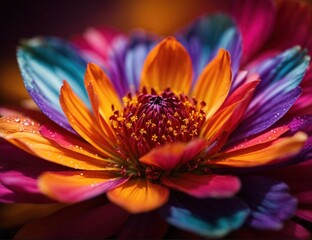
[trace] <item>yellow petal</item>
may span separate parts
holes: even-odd
[[[216,112],[223,103],[228,95],[230,88],[232,79],[230,54],[225,50],[221,49],[218,54],[205,68],[199,77],[197,81],[193,91],[191,95],[195,97],[199,101],[203,101],[207,104],[205,105],[204,110],[208,119]]]
[[[185,48],[177,41],[172,37],[168,37],[157,45],[151,51],[148,55],[143,66],[142,75],[140,87],[147,87],[147,89],[153,88],[157,91],[162,91],[169,88],[177,94],[182,93],[188,94],[191,86],[192,80],[192,66],[190,57]]]
[[[263,165],[268,163],[274,160],[296,154],[301,150],[305,143],[307,139],[307,134],[299,132],[294,135],[295,136],[287,137],[272,142],[261,144],[248,148],[240,149],[236,151],[232,151],[228,153],[219,153],[217,159],[213,159],[208,163],[218,165],[225,165],[231,167],[251,167]]]
[[[108,192],[107,195],[110,200],[117,205],[121,206],[123,208],[132,213],[137,213],[150,211],[158,208],[164,204],[168,199],[169,195],[169,191],[167,188],[160,185],[151,183],[149,180],[143,179],[133,179],[118,187]]]

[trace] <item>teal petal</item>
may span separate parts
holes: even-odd
[[[256,95],[263,95],[270,99],[281,92],[288,92],[292,90],[299,85],[307,69],[310,62],[310,58],[308,55],[307,50],[300,47],[296,46],[285,51],[277,55],[260,61],[256,61],[250,65],[247,69],[250,75],[254,73],[260,76],[261,81],[257,88]],[[263,98],[262,96],[259,98]]]
[[[65,80],[69,83],[79,97],[89,106],[89,101],[84,86],[84,74],[86,66],[86,62],[81,58],[78,51],[69,43],[56,38],[33,38],[22,43],[17,52],[17,57],[25,85],[30,95],[42,111],[44,113],[52,120],[63,127],[71,130],[66,118],[62,110],[59,102],[60,88]]]
[[[211,237],[216,238],[223,237],[242,226],[249,215],[250,211],[247,205],[240,199],[235,197],[228,199],[196,199],[186,195],[176,194],[170,198],[170,202],[161,210],[165,217],[168,223],[174,226],[194,233],[206,237]]]

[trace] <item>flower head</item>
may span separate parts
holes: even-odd
[[[286,184],[263,176],[254,176],[252,172],[292,163],[295,155],[298,161],[304,161],[311,150],[309,132],[305,126],[311,117],[290,120],[283,118],[299,96],[302,90],[298,87],[310,61],[306,51],[298,47],[287,50],[274,57],[250,64],[246,71],[239,71],[241,52],[241,38],[234,22],[226,16],[216,15],[200,19],[175,37],[168,37],[162,40],[135,35],[128,38],[119,33],[110,34],[111,48],[100,63],[104,69],[93,63],[87,63],[83,82],[81,72],[90,51],[78,51],[56,39],[32,39],[18,51],[18,57],[27,88],[34,100],[49,119],[42,115],[36,117],[28,112],[28,117],[11,111],[2,111],[0,134],[4,139],[36,157],[50,162],[32,177],[38,184],[34,192],[47,201],[41,194],[59,202],[72,203],[91,202],[100,207],[99,218],[106,212],[117,218],[110,225],[120,230],[125,221],[131,225],[148,219],[149,227],[157,223],[160,227],[160,237],[164,234],[168,226],[164,221],[176,227],[207,237],[222,237],[246,223],[257,229],[280,229],[284,220],[290,219],[296,208],[296,200],[290,195]],[[213,41],[204,34],[199,26],[207,26],[219,41]],[[112,237],[116,232],[109,230],[99,233],[101,237]],[[219,29],[215,29],[216,22],[223,23]],[[99,198],[104,195],[108,198],[99,203]],[[46,82],[46,75],[56,82]],[[46,59],[46,51],[53,60]],[[66,77],[64,82],[58,76]],[[3,182],[9,177],[4,175]]]

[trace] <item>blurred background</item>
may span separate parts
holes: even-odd
[[[181,26],[186,24],[194,18],[217,9],[224,9],[230,4],[231,0],[220,0],[216,1],[206,0],[129,0],[118,0],[110,1],[94,0],[86,1],[82,0],[70,1],[44,1],[34,0],[30,1],[20,0],[2,0],[0,4],[0,29],[1,33],[0,42],[0,104],[15,104],[28,97],[27,91],[25,90],[16,61],[16,49],[21,39],[42,35],[56,36],[70,40],[71,38],[80,34],[86,30],[89,26],[97,26],[108,25],[124,31],[128,31],[134,28],[143,28],[158,34],[167,35],[171,33]]]

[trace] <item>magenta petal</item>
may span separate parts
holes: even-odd
[[[0,172],[0,175],[1,183],[12,190],[18,192],[24,192],[32,194],[35,193],[39,193],[39,191],[37,187],[37,183],[35,179],[28,176],[18,171],[11,170],[11,171]]]
[[[238,24],[240,30],[243,36],[243,63],[246,63],[246,59],[247,60],[260,49],[269,36],[272,30],[275,17],[275,10],[273,1],[269,0],[238,0],[233,2],[232,12]]]
[[[115,38],[122,37],[127,37],[117,30],[107,27],[101,27],[99,28],[90,28],[82,35],[84,36],[79,36],[73,39],[74,44],[79,48],[84,58],[88,60],[88,62],[95,62],[103,67],[107,67],[107,59],[109,58],[110,50],[112,43]]]
[[[105,203],[105,199],[101,198],[94,200],[77,204],[64,208],[53,214],[38,220],[33,221],[22,228],[15,237],[15,239],[101,239],[110,237],[118,232],[127,219],[129,215],[127,212],[116,206],[110,203]]]
[[[166,177],[162,178],[161,182],[165,185],[169,187],[186,193],[192,196],[199,198],[213,197],[216,198],[225,198],[230,197],[234,195],[239,191],[240,187],[240,182],[238,178],[234,176],[218,175],[200,175],[189,173],[185,173],[180,175],[170,177]]]
[[[277,11],[275,25],[271,35],[266,45],[265,44],[265,49],[277,49],[284,50],[295,45],[299,45],[311,51],[312,49],[311,34],[310,30],[312,26],[311,15],[311,5],[309,1],[298,1],[286,0],[284,1],[277,1]]]
[[[11,190],[5,186],[0,183],[0,203],[30,203],[34,204],[35,203],[50,203],[55,202],[40,193],[31,193],[15,192]]]

